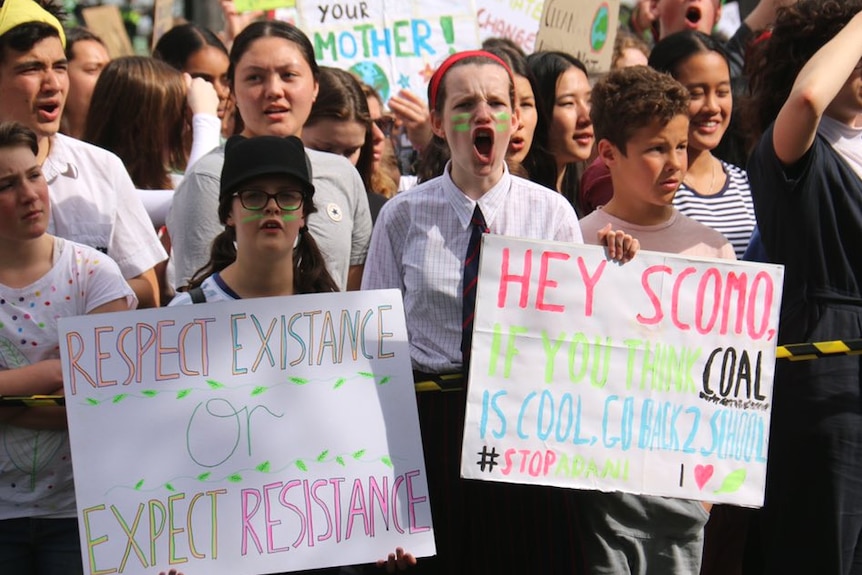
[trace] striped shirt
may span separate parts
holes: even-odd
[[[413,369],[431,373],[458,372],[461,367],[462,280],[464,260],[471,233],[470,222],[476,203],[459,190],[450,178],[448,165],[442,176],[426,182],[389,200],[381,211],[374,229],[363,275],[362,289],[398,288],[403,294]],[[529,181],[511,175],[506,171],[500,181],[478,200],[491,234],[582,243],[581,231],[573,208],[560,194]]]
[[[721,165],[727,177],[724,187],[716,194],[709,196],[702,195],[684,183],[679,188],[673,200],[674,206],[681,212],[691,218],[719,232],[727,238],[733,246],[736,256],[741,259],[747,247],[756,222],[750,186],[747,174],[742,168],[721,161]]]

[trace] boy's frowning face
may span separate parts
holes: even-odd
[[[653,11],[656,13],[659,26],[660,38],[663,38],[671,34],[688,29],[700,31],[709,35],[719,20],[721,11],[720,6],[720,0],[652,0]]]
[[[59,37],[47,37],[36,43],[27,52],[19,52],[7,48],[4,59],[0,64],[0,121],[17,121],[32,129],[40,137],[51,137],[58,131],[69,85],[67,60]]]
[[[625,153],[607,140],[601,140],[598,152],[610,169],[614,187],[613,208],[610,212],[624,220],[637,225],[652,225],[666,221],[670,214],[669,210],[674,196],[685,175],[687,168],[687,146],[689,122],[687,115],[679,114],[663,126],[657,121],[636,130],[626,144]]]

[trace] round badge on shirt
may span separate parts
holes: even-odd
[[[332,221],[339,222],[343,219],[343,212],[339,205],[335,203],[329,203],[326,207],[326,212]]]

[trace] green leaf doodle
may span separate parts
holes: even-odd
[[[739,469],[732,472],[725,477],[720,487],[714,492],[715,494],[726,493],[731,493],[739,490],[745,481],[746,477],[746,470],[744,469]]]
[[[209,386],[211,389],[216,390],[225,387],[224,384],[221,383],[217,381],[209,379],[210,380],[206,380],[206,382]]]
[[[211,473],[212,472],[205,472],[197,476],[198,481],[205,481],[210,477]]]
[[[256,470],[263,473],[268,473],[270,470],[270,463],[269,461],[265,461],[256,467]]]
[[[324,451],[320,453],[316,460],[319,462],[324,462],[327,456],[328,456],[329,450],[324,450]]]
[[[165,486],[166,489],[172,492],[177,491],[171,483],[166,483]]]
[[[339,378],[336,382],[333,388],[333,389],[337,389],[345,384],[346,380],[346,378]]]
[[[379,385],[383,385],[389,382],[391,378],[390,376],[385,376],[387,377],[383,377],[378,383]]]
[[[180,399],[184,398],[190,394],[192,390],[187,388],[188,389],[183,389],[177,392],[177,397],[175,398]]]
[[[267,388],[263,386],[256,386],[251,393],[252,397],[253,396],[259,395],[265,392]]]
[[[364,377],[370,378],[374,378],[375,377],[373,373],[367,372],[358,372],[358,374]]]
[[[101,402],[93,398],[87,398],[86,401],[89,405],[93,405],[93,406],[101,404],[99,403]]]
[[[144,483],[144,479],[140,479],[136,484],[134,488],[136,490],[140,490]]]
[[[118,403],[124,399],[128,395],[126,394],[118,394],[112,398],[112,403]]]
[[[382,456],[381,459],[382,463],[388,467],[392,468],[393,466],[391,459],[387,456]]]
[[[308,471],[307,465],[301,460],[297,460],[295,464],[297,468],[304,472]]]
[[[154,397],[158,395],[158,391],[154,390],[145,390],[141,393],[146,397],[150,397],[150,398]]]
[[[294,376],[288,378],[289,381],[297,385],[304,385],[310,382],[308,381],[310,380],[303,378]]]
[[[366,451],[364,448],[353,453],[352,456],[353,458],[358,460],[359,459],[364,455]]]
[[[238,473],[234,473],[227,477],[227,480],[234,483],[238,483],[242,481],[242,476]]]
[[[337,463],[342,466],[345,466],[345,464],[344,460],[342,456],[337,456],[335,459],[336,463]]]

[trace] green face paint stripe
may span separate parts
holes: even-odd
[[[497,123],[496,126],[496,131],[499,132],[503,132],[510,128],[510,124],[506,123]]]
[[[468,124],[454,124],[452,129],[456,132],[468,132],[470,129],[470,125]]]
[[[266,217],[265,214],[254,214],[241,219],[242,223],[246,223],[254,221],[263,219]],[[301,216],[290,213],[281,216],[281,221],[287,222],[299,220]]]
[[[470,113],[461,113],[459,114],[454,114],[452,117],[452,121],[455,123],[464,123],[469,122],[470,117]]]
[[[500,112],[494,115],[495,119],[499,122],[506,122],[511,120],[511,114],[507,112]]]

